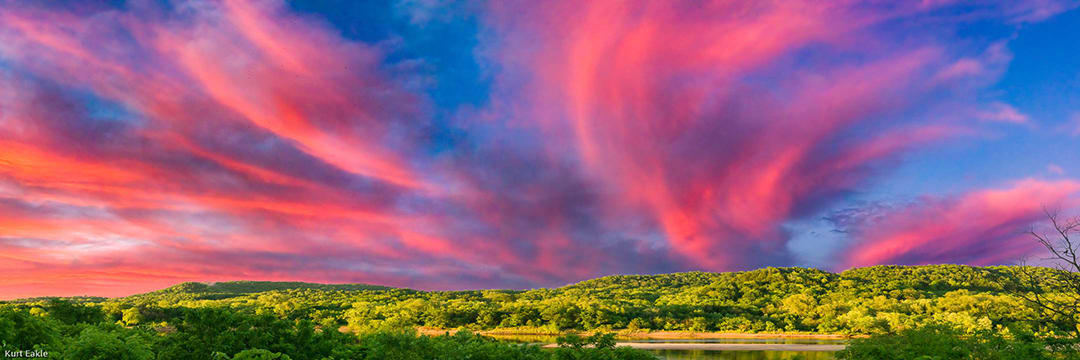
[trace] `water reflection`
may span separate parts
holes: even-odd
[[[835,359],[835,353],[828,351],[786,351],[764,350],[687,350],[683,349],[673,350],[645,349],[662,359],[667,360],[831,360]],[[788,338],[777,338],[756,337],[752,338],[687,339],[619,339],[620,343],[632,342],[636,343],[685,344],[689,343],[708,344],[778,344],[801,345],[840,345],[848,343],[846,339]],[[491,336],[503,341],[519,343],[544,344],[550,344],[555,343],[557,337],[549,335],[497,335]]]
[[[794,351],[715,351],[693,350],[648,350],[662,359],[669,360],[834,360],[834,353],[830,352],[808,351],[804,352]]]
[[[845,339],[825,339],[803,338],[719,338],[715,339],[642,339],[620,340],[618,342],[651,343],[691,343],[714,344],[792,344],[815,345],[845,344],[849,341]]]
[[[664,343],[715,343],[726,344],[730,343],[741,344],[747,343],[770,344],[819,344],[823,345],[836,344],[845,344],[849,341],[845,339],[796,338],[770,338],[766,337],[695,339],[632,339],[617,337],[617,342]],[[488,336],[505,342],[524,343],[550,344],[556,342],[558,336],[550,335],[496,335],[487,335]]]

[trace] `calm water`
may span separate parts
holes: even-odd
[[[797,338],[723,338],[721,339],[663,339],[641,340],[636,339],[632,340],[617,340],[620,342],[648,343],[690,343],[713,344],[815,344],[847,344],[847,339],[819,339]]]
[[[834,359],[834,353],[825,351],[746,351],[704,350],[645,350],[656,354],[659,358],[667,360],[830,360]],[[844,344],[847,340],[817,339],[769,338],[754,338],[750,339],[702,339],[680,340],[637,340],[632,342],[665,343],[738,343],[742,344],[749,343],[774,344]]]
[[[809,351],[807,352],[785,351],[714,351],[692,350],[647,350],[657,355],[660,359],[671,360],[830,360],[835,359],[832,352]]]
[[[764,344],[844,344],[848,341],[844,339],[819,339],[797,338],[732,338],[710,339],[631,339],[617,338],[618,342],[662,343],[704,343],[737,344],[753,343]],[[485,335],[493,338],[508,342],[523,343],[551,344],[556,342],[557,337],[553,335]]]
[[[835,358],[833,352],[821,351],[756,351],[698,350],[646,350],[665,360],[831,360]],[[775,344],[845,344],[847,340],[837,339],[766,338],[728,338],[724,339],[674,339],[652,340],[620,340],[620,342],[667,343],[679,344],[692,343],[713,343],[730,344],[735,343],[744,344],[748,343]],[[518,336],[495,336],[505,341],[528,343],[555,343],[555,336]]]

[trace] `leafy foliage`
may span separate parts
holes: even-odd
[[[31,314],[30,310],[8,308],[0,310],[0,350],[27,350],[32,349],[45,350],[54,348],[59,344],[60,334],[58,327],[54,320]]]
[[[968,335],[963,330],[952,326],[937,324],[932,324],[923,327],[905,330],[897,334],[879,335],[864,339],[854,339],[847,348],[837,353],[837,358],[844,360],[905,360],[909,359],[928,360],[976,359],[983,360],[1029,360],[1052,359],[1076,359],[1078,354],[1064,347],[1054,348],[1043,339],[1035,337],[1030,333],[1022,330],[999,332],[982,330]]]
[[[134,360],[169,359],[247,360],[362,359],[380,360],[389,359],[497,360],[506,359],[573,359],[580,360],[653,359],[648,353],[627,348],[614,348],[613,335],[590,337],[593,346],[547,350],[535,345],[520,345],[501,342],[464,331],[437,337],[419,336],[412,332],[374,332],[357,336],[332,329],[318,327],[309,320],[296,320],[278,317],[270,313],[255,314],[250,309],[215,306],[177,309],[179,315],[155,326],[144,325],[129,327],[119,325],[128,321],[110,322],[100,315],[100,321],[92,324],[72,314],[101,314],[100,307],[70,303],[59,304],[57,299],[44,306],[53,309],[63,309],[59,312],[38,311],[36,315],[23,306],[0,306],[0,337],[6,350],[44,349],[58,359],[103,359]],[[52,318],[53,314],[61,314],[70,324]]]
[[[186,283],[157,292],[98,302],[110,319],[132,325],[159,323],[179,316],[178,308],[228,307],[293,320],[306,320],[324,328],[346,327],[354,332],[399,331],[421,326],[442,329],[468,328],[472,330],[515,329],[538,333],[558,333],[568,331],[653,331],[798,332],[864,334],[892,333],[934,322],[952,323],[968,332],[991,329],[1022,323],[1034,324],[1040,334],[1077,331],[1070,320],[1029,306],[1019,292],[1035,292],[1051,297],[1061,295],[1053,289],[1022,288],[1015,282],[1016,267],[976,267],[953,265],[929,266],[882,266],[854,269],[837,274],[806,268],[770,268],[746,272],[720,273],[693,272],[659,275],[608,276],[554,289],[429,292],[401,289],[294,283],[236,282],[213,284]],[[1030,267],[1035,272],[1050,273],[1056,270]]]
[[[835,273],[803,268],[769,268],[745,272],[717,273],[693,272],[658,275],[609,276],[553,289],[430,292],[359,285],[330,285],[268,282],[186,283],[162,290],[118,299],[41,299],[0,303],[0,339],[5,346],[77,353],[83,357],[141,358],[144,344],[157,359],[220,359],[245,358],[334,359],[454,357],[464,353],[476,359],[527,358],[587,359],[632,358],[641,352],[612,348],[611,338],[565,338],[561,348],[550,350],[499,343],[464,330],[453,336],[415,336],[415,328],[527,331],[531,333],[642,331],[804,332],[883,335],[874,341],[933,335],[927,331],[939,331],[938,340],[955,333],[962,340],[987,334],[1009,334],[1007,329],[1024,328],[1047,346],[1055,346],[1049,339],[1076,333],[1075,320],[1031,306],[1023,297],[1033,293],[1047,299],[1065,295],[1058,288],[1028,285],[1017,281],[1017,272],[1053,274],[1057,269],[936,265],[932,266],[876,266]],[[79,346],[81,339],[100,339],[102,347]],[[978,343],[990,346],[1015,334]],[[132,351],[124,353],[112,351],[122,347]]]
[[[74,339],[69,340],[61,353],[62,359],[83,360],[154,360],[154,355],[149,344],[154,340],[148,335],[130,331],[117,326],[103,323],[98,325],[85,327]]]

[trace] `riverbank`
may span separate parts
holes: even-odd
[[[714,351],[778,351],[801,352],[815,351],[834,352],[845,349],[845,345],[835,344],[755,344],[733,343],[653,343],[631,342],[617,342],[616,347],[628,347],[645,350],[691,350]],[[543,346],[549,348],[559,346],[555,344],[550,344]]]
[[[696,339],[797,339],[820,340],[842,340],[860,336],[853,336],[842,334],[785,333],[748,333],[726,332],[693,332],[671,331],[644,331],[616,330],[610,332],[615,334],[617,338],[629,340],[673,340]],[[530,336],[543,337],[556,337],[564,334],[544,331],[540,329],[496,329],[472,331],[476,334],[495,337],[526,337]],[[426,335],[442,335],[448,332],[453,334],[457,329],[444,329],[425,327],[418,327],[418,333]],[[589,336],[593,332],[577,332],[583,336]]]

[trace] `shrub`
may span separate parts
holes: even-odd
[[[905,330],[897,334],[876,335],[869,338],[852,340],[847,348],[837,353],[837,359],[846,360],[907,360],[911,359],[930,360],[974,359],[979,360],[1032,360],[1066,358],[1074,358],[1062,353],[1050,353],[1047,342],[1021,329],[1010,330],[1010,338],[991,330],[979,331],[971,335],[966,335],[963,330],[951,325],[933,324],[917,328]]]
[[[134,333],[127,332],[114,326],[99,325],[85,327],[74,340],[65,346],[60,359],[85,360],[153,360],[155,356],[147,342]]]
[[[51,319],[34,315],[23,309],[0,307],[0,351],[9,350],[50,349],[57,345],[60,339],[60,334],[55,323]]]

